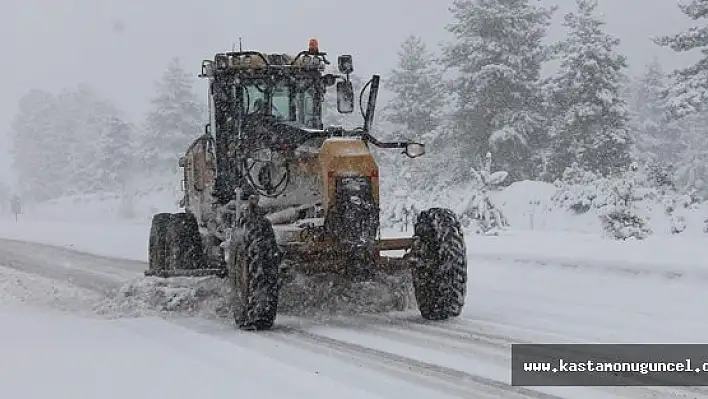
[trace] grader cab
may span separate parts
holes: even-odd
[[[258,330],[272,328],[278,311],[279,294],[283,279],[292,274],[308,275],[333,274],[344,280],[365,281],[383,273],[410,269],[418,308],[425,319],[438,320],[459,316],[464,305],[467,275],[465,245],[459,221],[451,210],[440,208],[425,209],[417,217],[413,236],[404,238],[381,238],[379,180],[379,168],[369,146],[400,150],[412,159],[425,153],[424,144],[412,142],[381,142],[371,135],[380,78],[375,74],[360,92],[360,109],[364,92],[368,87],[369,93],[361,127],[323,126],[322,117],[327,88],[336,85],[337,109],[339,113],[353,113],[355,97],[350,75],[353,71],[352,56],[340,55],[337,61],[338,73],[327,72],[330,61],[313,38],[307,49],[295,55],[241,51],[216,54],[213,60],[203,60],[201,77],[209,81],[209,120],[202,135],[195,140],[180,160],[184,173],[184,212],[173,214],[162,213],[154,216],[150,235],[148,276],[170,277],[215,275],[227,278],[240,296],[239,311],[233,312],[240,328]],[[388,251],[404,252],[403,256],[388,256]]]

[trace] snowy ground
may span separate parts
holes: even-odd
[[[589,232],[516,229],[497,237],[467,236],[470,265],[467,305],[463,318],[443,323],[424,323],[415,311],[341,317],[279,317],[275,331],[255,334],[236,331],[231,320],[207,311],[191,316],[151,312],[150,306],[114,296],[115,290],[140,277],[147,251],[147,218],[122,223],[94,209],[76,210],[63,203],[61,212],[47,210],[25,215],[18,224],[6,217],[0,221],[0,236],[54,245],[60,248],[14,241],[0,241],[0,304],[2,359],[0,363],[0,397],[43,398],[109,398],[188,397],[232,398],[239,393],[254,398],[332,397],[345,398],[496,398],[500,397],[597,398],[624,397],[637,398],[708,397],[705,388],[509,388],[509,345],[514,342],[702,342],[707,325],[702,316],[702,304],[707,301],[708,251],[704,238],[657,235],[645,241],[618,243]],[[79,213],[86,217],[68,222]]]

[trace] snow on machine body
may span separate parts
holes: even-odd
[[[308,49],[294,56],[243,51],[216,54],[214,60],[203,60],[201,77],[209,81],[209,121],[202,136],[195,139],[179,162],[184,173],[182,206],[186,211],[174,214],[162,213],[153,216],[149,242],[149,267],[145,275],[163,277],[213,275],[228,278],[239,298],[239,310],[233,312],[240,328],[260,330],[272,328],[275,320],[282,286],[294,276],[332,275],[339,281],[368,281],[382,274],[409,273],[418,307],[424,319],[440,320],[458,316],[464,305],[467,274],[465,247],[459,221],[451,210],[440,208],[425,209],[417,217],[413,237],[380,239],[379,210],[379,167],[368,146],[399,149],[412,158],[425,154],[424,145],[411,142],[380,142],[370,135],[380,78],[375,74],[361,91],[360,100],[368,86],[369,95],[362,127],[350,130],[339,127],[323,127],[322,108],[327,88],[336,84],[338,113],[351,113],[354,109],[354,94],[350,76],[353,71],[352,56],[338,56],[338,74],[324,73],[329,62],[313,38]],[[388,256],[387,251],[404,252],[402,256]]]

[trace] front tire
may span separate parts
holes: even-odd
[[[416,248],[412,252],[412,275],[416,298],[419,310],[423,318],[429,320],[443,320],[460,315],[465,303],[467,279],[467,269],[466,248],[460,222],[455,214],[451,210],[442,208],[432,208],[420,213],[415,224],[415,235],[419,241]]]
[[[240,284],[242,307],[240,315],[235,315],[236,321],[240,328],[246,330],[267,330],[272,328],[276,319],[279,297],[279,267],[284,255],[276,243],[274,231],[270,221],[262,216],[248,217],[242,224],[243,240],[243,250],[239,257],[239,262],[241,266]]]

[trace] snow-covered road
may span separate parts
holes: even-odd
[[[118,317],[110,312],[96,312],[97,305],[125,282],[138,278],[146,266],[143,262],[108,258],[51,246],[0,239],[0,353],[0,396],[44,399],[188,397],[232,398],[239,392],[253,398],[465,398],[635,398],[708,397],[707,389],[694,387],[637,387],[615,388],[546,387],[529,389],[509,386],[509,345],[514,342],[702,342],[706,328],[702,310],[708,296],[705,281],[690,274],[677,275],[626,273],[642,266],[629,264],[625,270],[574,266],[568,262],[500,260],[471,251],[468,303],[464,317],[443,323],[423,322],[416,312],[324,318],[278,317],[276,330],[262,333],[244,333],[235,329],[230,319],[195,317]],[[56,308],[71,311],[57,313]]]

